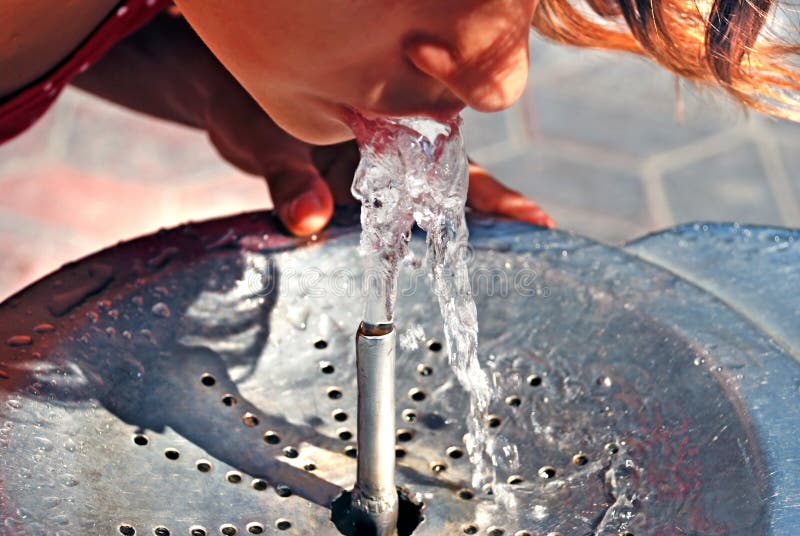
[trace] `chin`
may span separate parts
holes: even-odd
[[[274,122],[292,136],[306,143],[316,145],[331,145],[352,140],[354,135],[351,129],[344,120],[344,113],[327,107],[319,106],[310,106],[301,111],[295,108],[291,113],[284,114],[277,110],[270,115]]]

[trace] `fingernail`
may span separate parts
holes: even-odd
[[[297,223],[306,217],[314,214],[322,209],[322,202],[314,191],[310,190],[295,198],[290,204],[288,214],[290,221]]]

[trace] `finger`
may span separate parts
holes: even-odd
[[[332,146],[318,148],[324,153],[319,156],[314,155],[315,164],[327,182],[333,195],[334,201],[337,205],[353,204],[357,200],[352,196],[351,189],[355,172],[359,163],[360,157],[357,145],[354,141],[350,141]],[[320,165],[323,158],[325,166]]]
[[[521,194],[508,188],[492,176],[484,169],[477,165],[470,163],[470,175],[467,202],[468,206],[479,211],[508,217],[516,220],[550,228],[554,228],[557,224],[541,207]]]
[[[330,190],[327,184],[319,175],[316,169],[310,162],[289,162],[282,168],[273,171],[266,176],[267,181],[276,211],[281,221],[291,233],[300,236],[307,236],[320,232],[327,224],[332,216],[334,203]]]

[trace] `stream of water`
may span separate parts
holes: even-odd
[[[465,258],[468,235],[464,214],[469,175],[468,161],[459,127],[460,119],[445,123],[423,118],[385,119],[369,120],[355,115],[351,123],[361,149],[361,161],[355,176],[352,192],[361,202],[361,252],[365,260],[365,288],[367,292],[364,321],[375,324],[393,320],[398,275],[402,261],[407,255],[412,225],[416,222],[427,234],[427,261],[431,270],[432,287],[440,305],[450,364],[459,382],[471,396],[466,447],[474,467],[473,486],[478,487],[494,480],[495,456],[485,422],[493,395],[487,374],[481,369],[478,359],[478,332],[477,313],[470,286],[468,268]]]

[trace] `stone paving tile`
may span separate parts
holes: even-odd
[[[750,143],[732,147],[728,150],[669,173],[664,178],[664,184],[675,219],[677,223],[700,220],[733,221],[744,223],[780,223],[779,211],[755,146]]]

